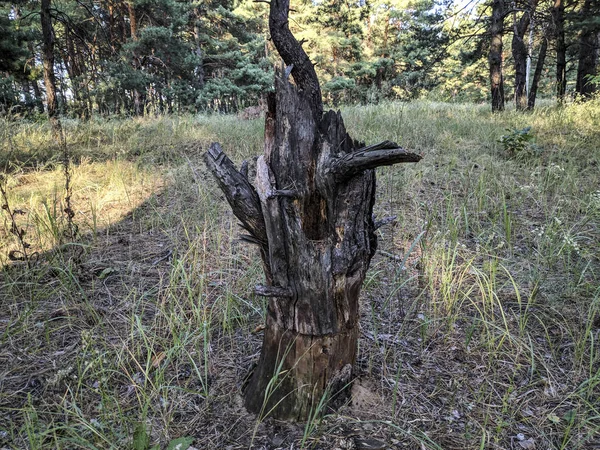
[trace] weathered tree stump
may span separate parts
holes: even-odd
[[[287,27],[289,0],[271,0],[270,34],[280,54],[291,71],[295,85],[289,81],[285,70],[276,78],[276,94],[269,97],[266,117],[264,154],[257,160],[257,173],[254,186],[248,181],[244,165],[239,172],[217,143],[212,144],[205,156],[205,161],[217,180],[241,225],[249,233],[243,238],[259,246],[264,264],[266,283],[256,288],[256,294],[269,297],[264,339],[260,359],[247,388],[245,402],[249,411],[282,419],[305,420],[324,397],[330,400],[337,397],[349,384],[357,352],[359,292],[376,247],[373,207],[375,199],[375,167],[403,162],[417,162],[421,157],[387,141],[367,148],[347,135],[340,112],[323,113],[319,85],[312,64]]]

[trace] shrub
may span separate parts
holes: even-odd
[[[522,159],[526,159],[539,156],[543,150],[543,149],[536,144],[534,135],[530,133],[532,127],[526,127],[522,129],[506,129],[510,134],[503,135],[499,140],[509,158]]]

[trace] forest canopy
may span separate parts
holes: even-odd
[[[273,68],[279,63],[267,29],[268,3],[249,0],[200,0],[194,1],[162,0],[18,0],[0,2],[0,108],[3,113],[29,114],[58,111],[62,114],[84,118],[94,114],[142,115],[148,113],[213,111],[232,112],[259,103],[273,86]],[[353,2],[298,0],[291,14],[290,27],[316,66],[325,102],[334,106],[341,103],[373,103],[389,99],[405,100],[423,97],[446,101],[488,101],[495,97],[498,107],[514,97],[523,108],[534,95],[563,97],[572,94],[590,95],[596,90],[600,23],[600,4],[591,0],[520,0],[513,2],[501,0],[360,0]],[[56,106],[48,106],[49,83],[45,79],[44,64],[53,68]]]

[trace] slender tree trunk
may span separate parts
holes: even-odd
[[[200,12],[198,7],[195,10],[194,37],[196,48],[195,52],[199,59],[200,60],[195,74],[198,81],[198,85],[200,89],[204,87],[205,80],[204,79],[205,76],[203,64],[204,64],[203,55],[200,38],[200,28],[198,24],[200,17]],[[265,49],[267,49],[267,45],[265,41]]]
[[[544,65],[547,52],[548,43],[548,39],[544,37],[541,44],[537,62],[528,98],[528,109],[533,111],[535,104],[539,83],[542,76],[543,70]]]
[[[375,167],[383,165],[418,161],[420,156],[407,151],[388,141],[367,148],[347,135],[340,113],[330,111],[324,114],[319,84],[312,63],[288,28],[289,0],[271,0],[269,23],[272,39],[287,66],[276,79],[276,94],[269,96],[266,118],[264,155],[258,159],[255,187],[248,181],[246,164],[238,171],[217,144],[212,144],[204,159],[247,233],[243,238],[259,246],[264,265],[266,284],[256,288],[256,293],[269,298],[265,334],[260,358],[247,386],[245,404],[249,411],[282,419],[305,420],[324,397],[333,407],[351,381],[352,369],[356,357],[358,334],[358,302],[360,289],[376,247],[375,225],[372,216],[375,194]],[[296,85],[288,80],[289,71]]]
[[[596,90],[596,85],[589,82],[589,77],[595,75],[597,68],[600,38],[599,27],[597,23],[584,24],[579,41],[579,55],[576,86],[576,92],[585,97],[590,97]],[[585,22],[593,15],[592,4],[592,0],[586,0],[581,11],[581,20]]]
[[[513,25],[512,50],[515,72],[515,104],[517,110],[526,110],[528,101],[527,97],[529,52],[524,39],[528,29],[531,24],[531,20],[537,6],[538,0],[531,0],[529,3],[529,9],[523,12],[521,18],[517,21],[516,12],[513,15]]]
[[[35,96],[36,102],[37,107],[40,114],[44,114],[45,111],[44,108],[43,100],[40,88],[37,80],[32,80],[31,83],[33,91]],[[32,42],[30,40],[28,43],[28,49],[30,54],[34,61],[36,60],[37,56]]]
[[[524,41],[524,37],[529,23],[529,15],[526,11],[518,22],[514,16],[514,30],[512,40],[512,53],[514,62],[515,74],[515,104],[517,110],[525,110],[527,106],[526,82],[527,78],[527,48]]]
[[[529,36],[527,48],[527,52],[526,75],[526,94],[528,98],[530,90],[531,72],[531,66],[532,60],[534,39],[535,17],[531,17],[531,22],[529,28]]]
[[[34,108],[32,105],[32,98],[30,89],[30,85],[28,80],[25,79],[21,81],[21,90],[27,109],[31,112]]]
[[[566,89],[566,49],[564,25],[564,0],[554,0],[554,5],[552,9],[552,14],[556,51],[556,89],[557,99],[561,104],[564,100]]]
[[[79,54],[71,33],[65,33],[66,50],[62,51],[63,60],[71,83],[71,88],[73,92],[74,101],[75,105],[74,109],[76,114],[82,119],[86,119],[89,115],[86,98],[84,98],[84,93],[85,87],[82,79],[85,65],[80,60]]]
[[[115,26],[114,15],[114,7],[113,2],[109,0],[106,5],[106,8],[108,12],[108,16],[109,20],[108,22],[109,34],[109,38],[110,42],[109,43],[113,53],[115,50],[115,39],[114,30]]]
[[[39,85],[37,80],[32,80],[31,83],[35,98],[38,111],[40,114],[44,114],[45,111],[41,92]]]
[[[134,4],[132,0],[128,0],[127,5],[128,13],[130,25],[130,36],[133,41],[137,41],[137,18]],[[134,114],[138,116],[143,114],[144,110],[143,105],[142,96],[138,89],[135,88],[133,91]],[[133,61],[133,67],[136,71],[139,69],[139,60],[134,50]]]
[[[491,38],[490,47],[488,58],[489,63],[492,106],[492,111],[495,112],[504,110],[505,99],[504,94],[504,85],[502,65],[503,57],[502,58],[503,44],[503,33],[505,10],[504,0],[493,0],[492,7],[492,14],[490,26],[490,34]]]
[[[128,14],[130,23],[130,35],[132,40],[137,40],[137,19],[134,2],[130,0],[127,3]]]
[[[60,124],[57,117],[58,111],[58,105],[56,93],[56,79],[54,71],[54,47],[55,39],[51,15],[51,0],[41,0],[41,9],[40,14],[42,34],[43,69],[46,92],[46,106],[47,113],[53,128],[56,131],[60,129]]]

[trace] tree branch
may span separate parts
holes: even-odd
[[[339,157],[331,157],[325,165],[325,173],[337,183],[342,182],[366,170],[375,168],[381,166],[410,162],[417,162],[421,160],[421,155],[410,152],[400,147],[396,143],[389,141],[385,141],[377,144],[361,148],[354,152],[345,154]]]
[[[212,143],[209,147],[208,151],[203,155],[204,160],[208,168],[214,176],[220,188],[224,194],[236,217],[242,222],[242,226],[259,242],[266,247],[267,245],[267,236],[259,198],[254,188],[243,174],[238,171],[233,163],[226,155],[223,151],[219,143]]]
[[[292,66],[291,73],[297,86],[307,94],[314,114],[315,121],[320,121],[323,109],[320,86],[318,80],[313,64],[299,42],[294,37],[289,28],[289,0],[272,0],[270,3],[269,26],[271,37],[277,50],[287,66]]]

